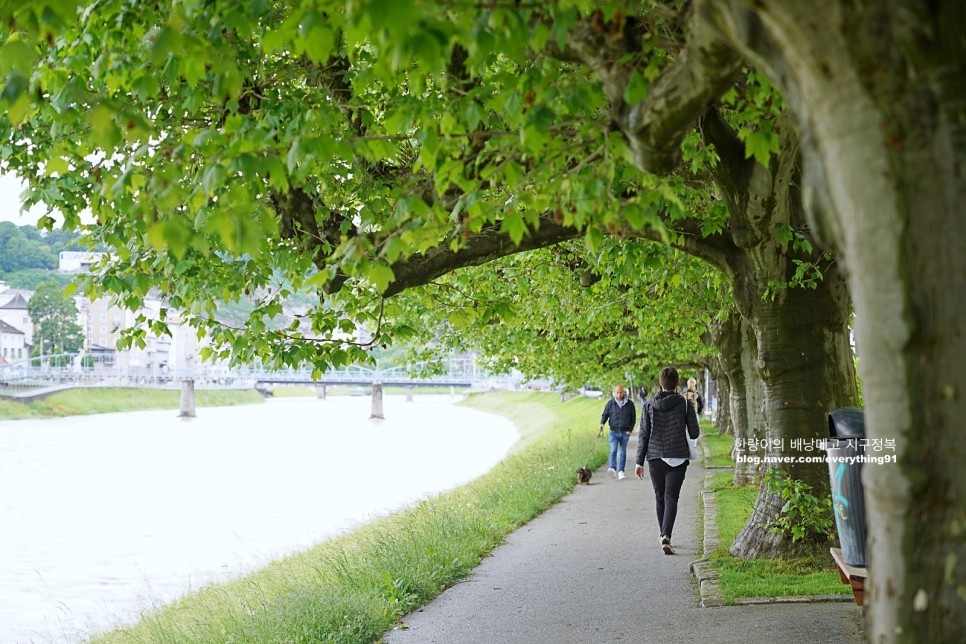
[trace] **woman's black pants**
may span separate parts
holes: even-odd
[[[677,512],[679,495],[682,487],[689,462],[685,461],[682,465],[673,468],[660,459],[648,460],[650,478],[655,494],[657,519],[663,536],[671,537]]]

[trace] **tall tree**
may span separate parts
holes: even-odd
[[[961,579],[966,578],[966,479],[956,466],[966,439],[953,423],[963,414],[963,354],[959,297],[965,274],[957,204],[963,203],[963,4],[955,0],[803,3],[699,0],[682,4],[604,2],[599,13],[583,13],[584,3],[541,3],[539,16],[531,6],[459,7],[417,3],[254,3],[247,12],[233,3],[139,7],[103,2],[79,24],[63,2],[2,5],[0,17],[20,35],[3,45],[5,86],[0,99],[19,145],[0,147],[4,159],[30,174],[35,198],[59,205],[71,221],[87,206],[101,219],[101,236],[121,253],[102,283],[137,303],[156,276],[175,307],[194,302],[192,322],[206,327],[219,298],[271,283],[271,268],[305,275],[313,263],[321,270],[293,287],[324,286],[334,293],[310,316],[319,339],[334,335],[337,308],[363,303],[366,282],[383,291],[426,282],[458,266],[481,263],[521,246],[540,247],[567,234],[596,236],[630,221],[635,228],[664,215],[674,224],[673,182],[650,177],[629,181],[625,161],[660,174],[676,168],[680,144],[734,84],[742,63],[752,65],[779,87],[799,127],[804,170],[795,199],[772,209],[771,191],[730,190],[729,206],[742,203],[741,193],[758,195],[732,232],[768,235],[751,212],[805,212],[844,265],[855,306],[869,435],[898,441],[899,468],[868,468],[873,573],[869,615],[874,639],[942,638],[965,630]],[[223,328],[218,338],[239,355],[275,355],[282,361],[355,359],[358,351],[261,331],[257,320],[276,311],[277,301],[267,298],[247,331]],[[843,352],[842,298],[837,284],[824,296],[832,314],[804,329],[833,329],[802,348],[835,363]],[[829,407],[851,400],[844,368],[819,366],[807,391]],[[766,259],[750,293],[791,278],[796,266],[781,245],[747,250]],[[819,409],[779,411],[786,391],[778,383],[764,393],[770,422],[811,427]],[[761,368],[775,376],[803,360],[782,343],[774,354],[756,331]],[[553,64],[535,52],[577,50],[601,83],[588,82],[586,68]],[[749,323],[797,325],[779,309],[762,309]],[[768,168],[798,168],[777,155]],[[822,307],[799,304],[788,309],[810,313]],[[762,122],[750,131],[768,134]]]
[[[676,61],[688,61],[684,24],[660,6],[642,15],[621,3],[590,13],[567,1],[543,6],[442,8],[434,3],[400,3],[389,13],[380,3],[362,3],[350,12],[341,4],[252,5],[242,12],[232,3],[140,7],[104,2],[62,37],[43,43],[47,63],[38,65],[19,49],[13,51],[8,114],[21,120],[10,135],[22,144],[0,149],[32,185],[35,199],[55,199],[69,223],[88,207],[98,219],[91,238],[117,250],[112,262],[88,289],[114,292],[132,309],[155,286],[211,341],[212,355],[240,362],[329,365],[365,359],[364,349],[398,331],[383,314],[385,298],[454,270],[583,235],[594,249],[605,234],[619,230],[666,242],[712,264],[727,275],[757,339],[757,371],[766,392],[761,423],[778,449],[824,434],[824,411],[852,401],[854,386],[846,325],[848,306],[841,278],[810,243],[797,190],[798,154],[791,127],[770,124],[783,113],[727,106],[731,121],[710,110],[703,94],[687,94],[705,110],[699,132],[690,112],[664,130],[670,143],[653,156],[660,171],[679,168],[667,160],[684,143],[686,170],[665,178],[640,174],[627,164],[650,145],[653,134],[636,131],[633,103],[677,87]],[[776,505],[765,490],[737,555],[777,554],[788,546],[769,532]],[[300,289],[323,291],[319,304],[286,328],[274,327],[281,299]],[[223,300],[261,293],[245,324],[229,326],[216,316]],[[723,91],[740,80],[741,60],[732,53],[714,51],[720,69],[711,87]],[[765,299],[804,267],[821,265],[827,276],[808,289],[791,289]],[[801,464],[792,473],[820,489],[829,484],[819,465]],[[143,319],[129,333],[164,332],[163,322]],[[359,323],[375,330],[371,340],[344,341]],[[25,72],[49,100],[36,102],[26,87]],[[753,96],[769,94],[751,81],[739,86]],[[35,12],[14,10],[13,21],[37,19]],[[711,199],[715,191],[726,199],[728,209]]]
[[[47,355],[78,352],[82,348],[84,340],[83,328],[77,323],[78,311],[73,300],[65,296],[64,290],[55,280],[39,284],[27,304],[28,315],[35,326],[34,341],[35,347],[40,354]]]
[[[950,641],[966,629],[966,534],[963,530],[966,502],[966,478],[957,465],[966,451],[966,436],[956,423],[966,409],[960,391],[966,378],[960,293],[966,281],[966,253],[962,252],[964,218],[958,214],[966,192],[962,169],[966,154],[963,135],[966,112],[962,79],[966,70],[966,6],[954,0],[934,2],[849,2],[829,0],[809,4],[767,0],[750,5],[724,0],[702,0],[690,5],[688,45],[669,70],[663,90],[621,112],[618,119],[632,140],[638,166],[662,171],[682,134],[681,123],[702,116],[705,105],[727,91],[719,82],[721,67],[737,53],[776,82],[798,118],[806,170],[803,183],[810,220],[845,263],[854,305],[869,437],[896,441],[899,467],[864,469],[869,499],[871,582],[869,635],[873,641]]]
[[[732,282],[736,308],[755,336],[754,377],[761,379],[762,408],[745,406],[749,427],[763,427],[770,455],[806,456],[794,447],[826,436],[825,416],[831,409],[854,404],[856,391],[847,324],[851,308],[843,273],[819,247],[805,217],[798,136],[783,103],[756,74],[740,77],[741,57],[720,42],[689,47],[708,27],[686,13],[670,40],[675,58],[661,70],[642,101],[631,90],[644,71],[624,62],[641,50],[639,43],[626,37],[628,20],[592,21],[579,22],[557,55],[581,61],[594,70],[608,98],[614,121],[627,138],[635,164],[654,172],[674,172],[683,159],[710,172],[730,215],[729,223],[714,234],[686,236],[682,248],[718,267]],[[792,546],[770,530],[784,502],[766,486],[762,485],[751,517],[730,550],[740,557],[775,556]],[[830,488],[826,468],[803,460],[790,465],[791,475],[823,494]],[[712,146],[721,161],[706,161],[687,150],[695,121],[707,145]],[[720,100],[725,106],[736,101],[729,119],[715,106]],[[809,288],[781,288],[805,278]],[[735,98],[734,85],[742,85],[744,91]]]
[[[26,234],[24,230],[32,230],[35,238],[38,234],[35,228],[24,226],[19,227],[9,222],[0,222],[0,273],[31,269],[52,269],[57,267],[57,259],[48,247],[41,241]]]

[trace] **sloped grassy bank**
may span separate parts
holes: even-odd
[[[519,427],[523,437],[511,454],[490,472],[467,485],[275,563],[255,573],[224,584],[210,586],[144,615],[141,622],[92,639],[96,642],[201,642],[349,642],[370,643],[377,640],[407,613],[424,604],[467,574],[510,532],[543,511],[573,489],[577,466],[597,467],[607,458],[606,442],[596,438],[601,402],[581,397],[560,403],[558,395],[534,392],[472,395],[463,404],[510,418]],[[487,440],[481,431],[479,441]]]
[[[151,409],[178,409],[180,405],[180,390],[132,388],[106,388],[92,387],[72,389],[55,393],[43,399],[27,402],[0,400],[0,420],[44,418],[130,411],[143,411]],[[240,390],[197,389],[195,393],[196,406],[201,407],[263,403],[265,398],[252,389]]]

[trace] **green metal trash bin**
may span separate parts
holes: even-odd
[[[863,410],[852,408],[839,408],[828,414],[828,426],[830,438],[826,443],[827,459],[829,469],[835,522],[844,559],[847,564],[859,567],[866,567],[866,553],[867,531],[864,490],[861,477],[865,435]]]

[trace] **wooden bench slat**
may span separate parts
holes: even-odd
[[[858,606],[863,606],[864,596],[864,585],[868,575],[868,570],[864,567],[853,566],[845,562],[841,549],[831,547],[830,552],[838,568],[841,580],[845,584],[849,585],[852,589],[855,600]]]

